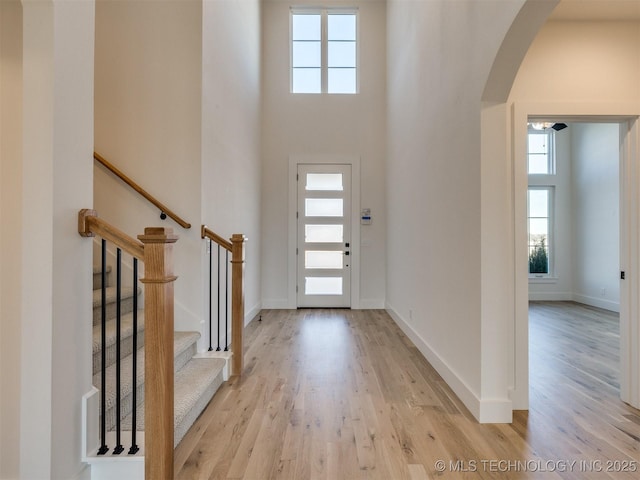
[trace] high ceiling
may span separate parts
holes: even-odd
[[[550,20],[640,20],[640,0],[562,0],[551,15]]]

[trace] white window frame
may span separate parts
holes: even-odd
[[[527,139],[527,162],[526,169],[528,176],[528,190],[535,189],[543,189],[548,191],[548,237],[547,241],[548,259],[549,268],[547,274],[533,273],[529,273],[529,283],[554,283],[557,279],[555,272],[555,193],[557,181],[556,168],[556,159],[555,130],[548,128],[542,130],[534,129],[529,123]],[[529,173],[529,135],[545,135],[547,138],[548,152],[547,165],[547,173]],[[529,252],[529,237],[528,233],[529,217],[529,207],[527,204],[527,252]]]
[[[555,147],[555,130],[548,128],[544,130],[537,130],[530,127],[528,130],[527,140],[529,141],[529,135],[543,135],[547,137],[548,150],[547,163],[547,173],[531,173],[528,171],[529,163],[529,156],[531,155],[527,147],[527,172],[529,176],[556,175],[556,165],[555,158],[556,160]],[[530,143],[527,141],[527,146]]]
[[[290,93],[298,95],[303,95],[307,94],[312,95],[324,94],[337,95],[352,95],[360,93],[360,23],[358,7],[290,7],[289,36],[290,64],[289,69],[290,89]],[[320,92],[309,93],[301,92],[294,92],[293,87],[293,16],[297,14],[321,15],[321,88]],[[350,14],[355,15],[356,23],[356,62],[355,69],[356,79],[355,92],[350,93],[334,92],[328,92],[328,45],[329,41],[328,36],[328,15],[333,14]]]

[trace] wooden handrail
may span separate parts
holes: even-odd
[[[215,242],[227,250],[231,252],[232,250],[232,242],[225,239],[211,230],[205,225],[201,225],[201,239],[208,238]]]
[[[173,273],[173,245],[178,239],[171,228],[149,227],[136,240],[99,218],[95,210],[84,209],[79,212],[78,223],[78,230],[81,236],[90,237],[97,235],[112,242],[117,246],[137,258],[142,259],[145,265],[145,277],[139,280],[144,286],[145,329],[144,333],[145,343],[145,479],[173,479],[174,419],[174,283],[177,277]]]
[[[115,175],[118,177],[155,206],[164,214],[165,214],[171,218],[181,226],[186,229],[191,228],[191,224],[184,220],[162,203],[141,187],[134,181],[120,170],[96,152],[94,152],[94,159],[96,160]]]
[[[91,209],[84,209],[79,212],[78,221],[78,230],[81,236],[86,237],[92,237],[96,235],[110,241],[131,255],[139,259],[144,259],[144,247],[142,243],[134,239],[115,227],[98,217],[96,211]]]
[[[225,239],[211,230],[205,225],[201,225],[201,239],[207,238],[224,248],[231,253],[231,267],[232,271],[231,286],[231,349],[233,353],[231,365],[231,375],[238,376],[242,374],[244,359],[243,335],[244,331],[244,277],[245,255],[244,243],[248,239],[242,234],[234,234],[229,241]]]

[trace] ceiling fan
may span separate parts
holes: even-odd
[[[531,122],[530,125],[533,129],[538,130],[547,130],[545,129],[551,128],[556,131],[558,131],[562,130],[568,127],[566,123],[543,122]]]

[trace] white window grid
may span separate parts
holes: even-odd
[[[358,9],[354,7],[324,7],[320,8],[314,7],[291,7],[290,12],[290,39],[289,43],[290,47],[290,92],[298,94],[310,93],[313,94],[355,94],[359,93],[360,87],[360,30]],[[312,92],[296,92],[294,88],[294,70],[299,69],[312,69],[319,68],[314,66],[304,67],[293,67],[293,60],[294,43],[293,34],[293,19],[294,15],[319,15],[321,19],[321,36],[319,40],[321,48],[320,65],[319,69],[321,69],[320,90]],[[356,24],[355,53],[355,63],[354,67],[328,67],[329,49],[329,44],[332,40],[328,38],[328,15],[354,15]],[[329,91],[329,69],[352,68],[355,70],[355,90],[352,92],[335,92]],[[309,41],[318,41],[316,40],[306,40]]]

